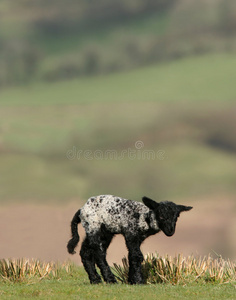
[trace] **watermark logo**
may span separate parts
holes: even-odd
[[[157,151],[145,149],[143,141],[140,140],[135,142],[134,148],[122,149],[124,150],[119,151],[112,149],[102,150],[96,149],[98,150],[83,150],[79,149],[75,146],[74,146],[66,152],[66,155],[67,159],[72,160],[78,160],[82,159],[89,160],[121,160],[125,159],[136,160],[163,160],[167,158],[166,151],[164,150],[159,150]]]
[[[144,148],[144,144],[143,141],[139,140],[140,141],[136,141],[135,144],[135,148],[139,150],[143,148]]]

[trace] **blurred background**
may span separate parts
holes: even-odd
[[[44,259],[62,260],[67,258],[65,246],[70,236],[69,225],[73,214],[91,195],[110,194],[140,201],[142,196],[146,195],[159,201],[166,200],[194,206],[194,210],[180,218],[179,233],[171,240],[157,236],[145,245],[145,252],[198,253],[205,254],[213,250],[225,257],[236,258],[236,200],[236,10],[236,2],[232,0],[89,0],[23,0],[13,1],[1,0],[0,5],[0,223],[0,257],[38,257]],[[111,262],[120,258],[121,254],[112,255],[110,251]]]

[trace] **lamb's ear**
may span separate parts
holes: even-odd
[[[188,211],[192,209],[193,207],[190,206],[178,205],[179,212]]]
[[[142,200],[145,205],[149,208],[153,210],[156,209],[159,205],[160,204],[155,201],[149,198],[144,196],[143,198],[142,196]]]

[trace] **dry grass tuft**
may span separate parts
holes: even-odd
[[[146,283],[150,284],[161,283],[167,283],[175,285],[179,284],[183,285],[199,281],[208,283],[206,282],[224,283],[236,281],[236,263],[229,260],[224,260],[221,256],[213,259],[211,255],[196,258],[193,256],[184,257],[180,254],[173,258],[170,256],[161,257],[157,254],[148,254],[145,258],[143,264],[143,272]],[[129,266],[127,258],[123,258],[122,261],[123,266],[115,264],[113,269],[118,280],[124,283],[128,283],[128,272]]]
[[[174,257],[168,256],[162,257],[157,254],[147,254],[143,262],[143,272],[146,284],[166,283],[174,285],[184,285],[196,282],[205,283],[216,283],[220,284],[232,282],[236,282],[236,263],[229,260],[225,260],[221,257],[214,258],[210,255],[203,257],[197,257],[191,256],[185,257],[181,254]],[[38,260],[21,258],[23,259],[0,259],[0,279],[13,282],[24,282],[39,281],[45,278],[51,278],[60,279],[66,274],[77,274],[77,269],[72,262],[66,262],[62,264],[58,264],[51,262],[42,262]],[[129,266],[127,258],[122,258],[122,266],[114,264],[113,270],[118,280],[123,283],[128,283],[128,276]]]
[[[31,279],[37,279],[41,280],[46,277],[50,276],[56,278],[58,278],[62,270],[67,273],[71,272],[72,264],[69,262],[59,265],[52,262],[46,263],[48,262],[42,262],[38,260],[22,258],[23,259],[0,259],[0,277],[5,280],[9,281],[18,282],[28,281]]]

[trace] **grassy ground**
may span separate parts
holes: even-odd
[[[0,295],[1,299],[66,299],[147,299],[226,299],[234,299],[235,291],[235,285],[230,283],[226,284],[198,284],[194,283],[186,286],[175,286],[167,284],[162,284],[138,286],[132,286],[123,284],[111,285],[102,284],[94,286],[90,284],[82,267],[81,266],[73,276],[63,275],[58,279],[44,279],[38,282],[26,283],[20,283],[0,282]]]

